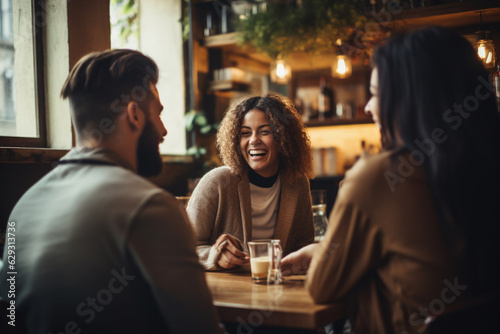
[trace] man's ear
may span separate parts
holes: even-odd
[[[144,113],[139,106],[137,102],[133,101],[132,101],[127,104],[126,111],[126,118],[128,122],[131,127],[131,129],[136,129],[141,130],[144,125]]]

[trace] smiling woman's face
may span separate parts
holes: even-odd
[[[257,109],[253,109],[246,113],[243,119],[241,130],[241,135],[240,146],[242,154],[249,167],[263,177],[270,177],[276,174],[279,168],[279,157],[270,123],[264,112]]]

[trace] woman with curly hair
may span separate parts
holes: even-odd
[[[269,94],[262,97],[258,96],[248,98],[229,108],[222,121],[217,134],[217,147],[224,166],[212,170],[202,178],[193,193],[187,207],[187,211],[198,237],[199,245],[197,249],[200,260],[207,270],[217,270],[228,269],[249,263],[246,242],[258,239],[280,239],[285,255],[314,241],[314,231],[309,182],[309,178],[313,177],[310,142],[300,115],[290,100],[274,94]]]

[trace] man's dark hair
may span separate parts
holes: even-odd
[[[102,121],[113,122],[130,101],[136,101],[143,111],[148,111],[147,105],[153,96],[149,84],[155,85],[158,80],[158,67],[152,59],[137,51],[125,49],[114,49],[90,53],[80,59],[71,71],[62,88],[61,97],[69,99],[73,115],[73,121],[77,132],[90,127],[99,127]]]

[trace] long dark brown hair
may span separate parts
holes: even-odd
[[[440,218],[442,234],[463,273],[477,290],[489,289],[499,283],[500,253],[498,246],[500,216],[498,208],[500,203],[500,121],[494,93],[487,73],[470,43],[458,34],[445,28],[432,27],[393,38],[374,52],[373,63],[378,71],[378,87],[382,141],[385,148],[415,152],[420,151],[436,209]]]

